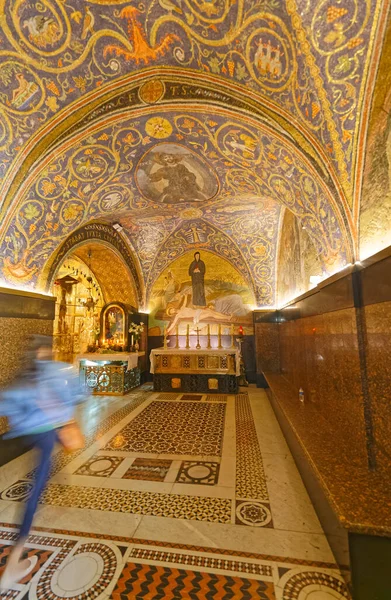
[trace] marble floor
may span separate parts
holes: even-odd
[[[343,575],[338,568],[264,391],[251,387],[235,395],[170,394],[155,393],[147,385],[122,398],[94,397],[82,407],[79,418],[86,434],[86,447],[70,455],[58,448],[54,457],[50,482],[42,498],[28,542],[28,554],[39,557],[35,571],[0,597],[20,600],[95,599],[294,600],[340,600],[349,598]],[[24,502],[30,491],[34,475],[34,453],[30,452],[0,468],[0,572],[15,537]]]

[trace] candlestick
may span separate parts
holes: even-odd
[[[198,349],[202,348],[201,347],[199,340],[199,334],[200,330],[198,327],[195,329],[197,336],[197,343],[196,348]]]
[[[190,348],[189,331],[189,324],[187,324],[186,341],[186,349],[189,349]]]
[[[218,331],[218,348],[220,349],[222,348],[221,337],[221,324],[219,324]]]
[[[176,327],[176,346],[175,346],[178,350],[179,346],[179,328],[177,324]]]
[[[210,349],[211,347],[211,341],[210,330],[210,326],[208,323],[207,328],[207,348]]]

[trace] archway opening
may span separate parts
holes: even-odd
[[[70,251],[62,260],[56,270],[51,283],[51,291],[56,298],[56,304],[54,328],[54,346],[56,359],[60,360],[71,361],[77,354],[86,352],[97,343],[100,333],[100,315],[104,306],[112,302],[119,302],[136,309],[138,305],[136,289],[132,278],[123,260],[114,250],[99,242],[86,242]]]

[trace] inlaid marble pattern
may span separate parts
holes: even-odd
[[[167,517],[182,519],[226,523],[231,523],[231,501],[223,498],[215,498],[170,494],[90,487],[74,486],[68,486],[60,484],[49,484],[42,496],[41,503],[56,506],[91,509],[95,510]]]
[[[138,599],[165,600],[304,600],[313,596],[322,600],[348,600],[350,596],[341,576],[335,565],[305,561],[284,557],[260,555],[219,549],[111,536],[105,539],[91,533],[49,530],[41,532],[37,530],[30,535],[27,542],[27,555],[38,557],[38,562],[32,573],[0,597],[22,600],[87,600],[96,598],[118,600]],[[4,565],[12,544],[16,539],[16,529],[2,524],[0,528],[0,571]]]
[[[211,402],[227,402],[227,395],[221,394],[218,394],[214,395],[207,395],[206,397],[206,401]]]
[[[204,598],[210,600],[223,598],[227,600],[275,600],[273,583],[248,579],[180,569],[169,569],[160,566],[132,563],[128,563],[125,567],[112,596],[114,600],[126,600],[130,598],[163,598],[167,600],[174,600],[178,598]]]
[[[102,477],[108,477],[113,474],[113,473],[122,462],[123,460],[122,458],[109,456],[95,456],[81,466],[75,473],[81,475],[86,475]]]
[[[26,500],[30,494],[33,488],[33,482],[30,480],[19,480],[2,492],[1,497],[0,495],[1,500],[7,500],[18,501],[22,502]]]
[[[86,432],[85,439],[85,447],[75,452],[69,453],[61,450],[52,457],[51,477],[57,473],[67,465],[69,464],[87,448],[111,429],[115,425],[134,411],[150,396],[150,392],[136,392],[125,397],[130,400],[126,405],[106,418]],[[34,469],[26,475],[26,478],[35,478],[35,469]]]
[[[235,403],[236,417],[237,451],[236,460],[236,498],[259,500],[264,502],[268,502],[269,498],[262,458],[249,400],[248,394],[237,394]]]
[[[236,503],[236,518],[235,523],[239,525],[245,525],[255,527],[272,527],[272,517],[269,505],[258,502],[248,501],[241,501]]]
[[[122,477],[125,479],[129,479],[153,481],[164,481],[172,463],[173,462],[170,460],[142,458],[138,458],[133,461],[132,465]]]
[[[219,469],[220,467],[219,463],[202,461],[183,461],[181,464],[176,481],[182,483],[209,485],[216,485],[218,482]]]
[[[175,454],[221,456],[225,414],[225,405],[219,404],[184,402],[153,402],[147,407],[105,446],[105,450],[115,450],[139,452],[158,454]]]

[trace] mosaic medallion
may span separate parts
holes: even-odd
[[[88,600],[99,597],[104,589],[110,584],[116,572],[118,563],[121,556],[119,551],[115,546],[111,547],[104,543],[88,543],[79,546],[74,553],[68,556],[53,573],[50,569],[43,572],[39,579],[34,581],[31,588],[32,593],[38,598],[50,598],[54,600],[68,598],[77,598],[81,600]]]
[[[293,569],[286,574],[279,582],[279,586],[283,588],[283,600],[343,600],[350,599],[349,593],[343,580],[330,573],[312,570],[305,571],[297,569]]]
[[[239,525],[246,525],[254,527],[272,527],[272,516],[269,508],[267,505],[256,502],[249,501],[247,502],[237,502],[236,507],[236,518],[235,523]]]
[[[153,104],[159,101],[163,96],[165,92],[165,86],[162,80],[154,79],[145,83],[140,87],[139,94],[139,99],[148,104]]]
[[[131,479],[153,481],[164,481],[172,463],[170,460],[166,460],[142,458],[136,458],[132,465],[122,477],[125,479]]]
[[[79,468],[75,473],[81,475],[86,475],[102,477],[109,477],[116,469],[120,465],[123,460],[123,458],[108,456],[97,456],[93,457]]]
[[[157,401],[150,404],[105,446],[105,450],[116,450],[160,454],[177,454],[217,456],[221,456],[226,406],[222,404],[183,402],[169,402]]]
[[[142,157],[137,167],[135,175],[136,182],[140,191],[146,198],[155,202],[174,204],[181,202],[198,202],[208,200],[214,197],[219,189],[219,181],[211,166],[206,163],[204,159],[189,148],[169,142],[171,143],[161,143],[154,146]],[[172,131],[171,124],[165,119],[159,119],[159,117],[153,117],[147,122],[146,129],[148,135],[160,138],[168,137]],[[159,121],[159,129],[156,128]]]
[[[195,462],[189,461],[182,462],[176,480],[177,482],[184,483],[208,485],[215,485],[218,483],[218,479],[220,464],[215,462],[205,462],[199,461]]]
[[[1,495],[1,500],[24,501],[29,497],[34,485],[34,482],[30,480],[19,480],[4,491]]]

